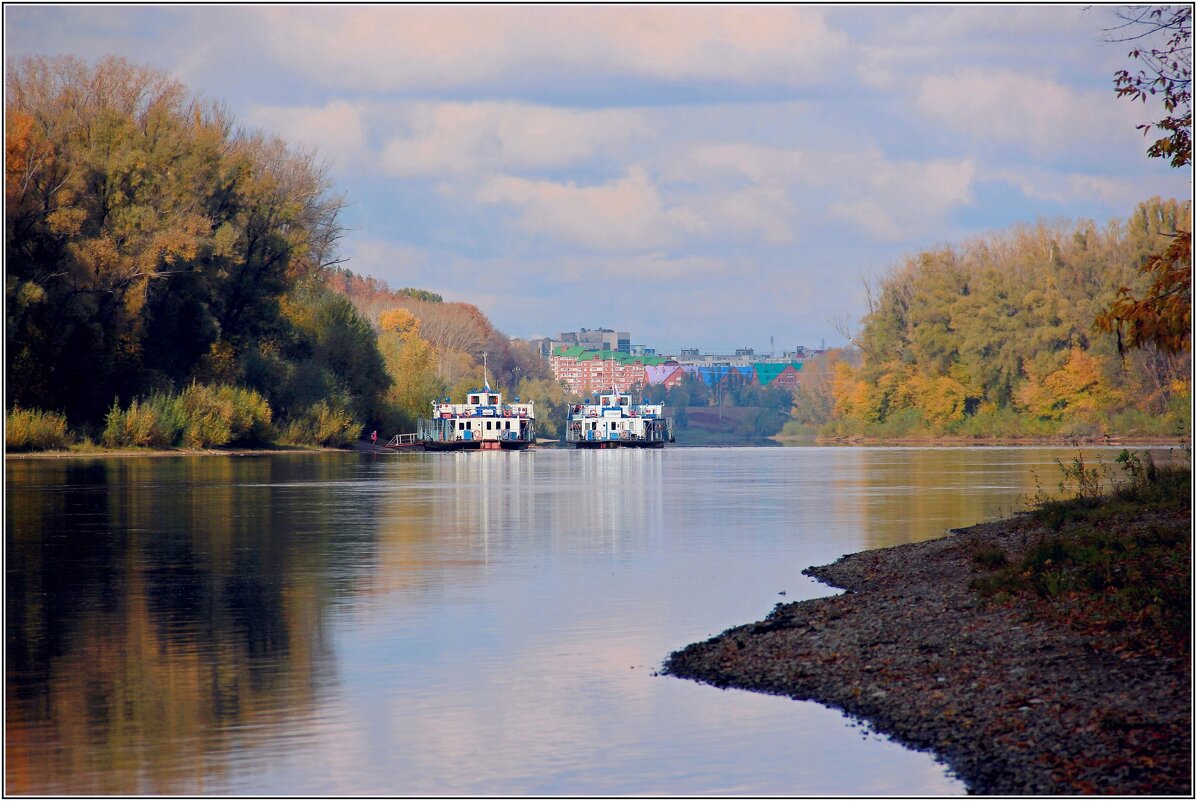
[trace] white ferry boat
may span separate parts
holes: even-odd
[[[487,381],[483,387],[469,392],[465,403],[452,404],[448,398],[432,402],[432,418],[418,420],[415,441],[427,451],[481,450],[524,450],[535,441],[534,402],[503,403],[502,394],[492,390]]]
[[[672,420],[664,416],[664,406],[654,404],[633,404],[630,394],[611,392],[599,395],[595,400],[569,406],[567,416],[566,441],[578,448],[615,448],[620,447],[661,448],[668,442],[674,442]]]

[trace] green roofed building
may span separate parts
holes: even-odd
[[[762,387],[775,386],[791,389],[797,388],[799,381],[799,375],[803,366],[801,362],[784,362],[780,363],[754,363],[753,368],[757,383]]]
[[[658,366],[670,363],[668,359],[659,356],[633,355],[619,351],[605,350],[590,350],[580,346],[562,346],[555,349],[550,357],[550,365],[556,379],[564,383],[571,391],[585,394],[617,388],[623,392],[647,385],[645,366]]]

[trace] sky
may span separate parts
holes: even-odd
[[[1129,66],[1129,44],[1107,42],[1115,8],[1101,5],[681,5],[25,6],[5,5],[5,57],[71,55],[91,61],[110,54],[165,70],[195,92],[224,102],[239,122],[315,151],[327,161],[332,190],[346,199],[343,254],[353,272],[477,304],[507,335],[528,338],[599,326],[632,332],[632,342],[672,353],[685,346],[720,352],[751,346],[759,353],[843,344],[866,311],[866,286],[918,251],[1037,221],[1124,218],[1150,196],[1191,198],[1192,172],[1144,155],[1149,142],[1134,126],[1153,119],[1152,108],[1114,97],[1113,73]]]

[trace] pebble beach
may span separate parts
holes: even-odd
[[[854,554],[803,572],[846,592],[833,596],[777,606],[765,620],[735,628],[669,655],[662,672],[724,688],[737,688],[809,700],[830,706],[907,746],[933,753],[976,794],[1192,794],[1192,677],[1190,653],[1135,655],[1105,649],[1089,634],[1037,618],[1016,607],[988,603],[968,586],[978,569],[970,556],[981,545],[1016,553],[1033,535],[1031,520],[1023,516],[955,531],[941,539]],[[1158,521],[1189,525],[1185,520]]]

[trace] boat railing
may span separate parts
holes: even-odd
[[[418,433],[396,434],[388,443],[386,447],[400,447],[414,445],[417,443]]]
[[[571,420],[565,432],[565,442],[572,442],[614,440],[645,442],[673,442],[672,420],[668,418],[658,418],[653,420],[646,420],[646,424],[643,434],[625,430],[617,432],[613,431],[603,434],[593,429],[584,428],[581,421]]]
[[[456,419],[431,418],[417,420],[417,433],[413,435],[418,441],[447,442],[478,439],[535,442],[535,430],[532,418],[520,418],[521,430],[500,430],[496,433],[491,431],[475,433],[470,427],[458,431]]]

